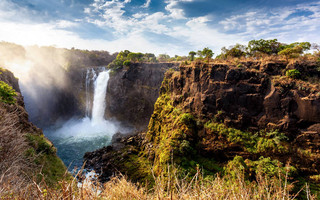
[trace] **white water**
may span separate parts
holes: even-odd
[[[113,122],[104,119],[104,114],[106,105],[105,101],[107,85],[109,78],[109,72],[105,71],[99,72],[98,77],[93,69],[87,70],[85,83],[86,89],[86,116],[82,119],[72,119],[63,124],[61,128],[46,130],[45,132],[49,139],[53,141],[54,145],[57,147],[59,156],[67,166],[71,164],[71,167],[78,166],[78,167],[82,165],[82,158],[85,152],[93,151],[109,144],[112,136],[118,131],[117,125]],[[92,84],[94,87],[94,92],[93,103],[91,99]],[[91,104],[92,106],[92,110],[91,114],[92,118],[90,118]]]
[[[97,75],[94,69],[90,68],[92,69],[87,69],[86,76],[85,84],[86,94],[86,117],[90,117],[90,112],[92,107],[92,103],[93,103],[91,99],[91,88],[92,82],[96,80],[97,76]]]
[[[105,106],[106,108],[105,101],[106,94],[108,79],[109,81],[109,72],[105,71],[104,71],[100,73],[95,82],[95,86],[94,97],[92,113],[92,124],[95,126],[100,124],[104,122],[105,120],[104,121]]]

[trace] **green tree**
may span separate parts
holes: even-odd
[[[147,53],[143,56],[145,57],[147,61],[152,62],[156,62],[156,56],[152,53]]]
[[[170,58],[170,56],[166,54],[159,54],[158,59],[160,62],[167,62]]]
[[[261,40],[253,40],[249,41],[248,46],[248,48],[250,55],[254,56],[258,56],[259,54],[274,55],[278,54],[282,49],[283,51],[284,46],[282,43],[278,42],[278,40],[277,39],[273,39],[269,40],[259,39]]]
[[[176,61],[182,61],[182,57],[181,56],[177,56],[179,57],[176,57]]]
[[[277,54],[285,56],[287,63],[289,59],[290,58],[295,58],[301,55],[304,51],[309,50],[310,50],[311,46],[312,45],[308,42],[297,42],[284,46],[284,49]]]
[[[196,54],[197,54],[199,58],[203,58],[203,55],[201,50],[198,50]]]
[[[121,60],[126,60],[128,55],[131,53],[129,50],[123,50],[125,51],[121,51],[117,56],[116,59]]]
[[[135,62],[142,61],[142,59],[144,55],[145,54],[140,53],[136,53],[130,52],[132,53],[129,53],[127,57],[130,61]]]
[[[211,59],[214,54],[212,50],[207,47],[202,50],[202,54],[207,60],[209,64],[210,57]]]
[[[222,51],[221,56],[223,58],[234,57],[238,58],[246,56],[247,48],[245,45],[237,44],[233,46],[228,47],[230,48],[228,49],[225,47],[221,48],[221,53]]]
[[[131,64],[132,63],[128,60],[127,60],[123,62],[123,65],[126,66],[130,66]]]
[[[196,52],[192,51],[189,52],[190,61],[194,61],[194,58],[196,54]]]

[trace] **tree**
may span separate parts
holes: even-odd
[[[226,58],[230,57],[234,57],[238,58],[246,56],[247,48],[245,45],[237,44],[233,46],[228,47],[230,48],[228,50],[226,47],[222,47],[221,50],[222,53],[221,57]]]
[[[170,58],[170,56],[166,54],[159,54],[158,59],[160,62],[167,62]]]
[[[253,40],[249,41],[248,46],[249,53],[253,56],[257,56],[260,54],[273,55],[277,55],[282,49],[283,51],[284,46],[283,44],[277,41],[277,39],[273,39],[269,40],[259,39],[261,40]]]
[[[156,56],[152,53],[147,53],[143,56],[146,57],[147,61],[152,62],[156,62]]]
[[[203,49],[201,53],[202,53],[203,57],[204,55],[206,59],[207,59],[207,60],[209,64],[210,57],[211,59],[214,54],[212,50],[207,47]]]
[[[311,46],[312,45],[308,42],[297,42],[284,46],[284,49],[277,54],[285,56],[287,63],[289,59],[290,58],[295,58],[301,55],[304,51],[309,50],[310,50]]]
[[[316,51],[320,52],[320,45],[315,43],[314,43],[311,45],[312,49],[318,50]]]
[[[123,65],[128,67],[129,65],[130,67],[131,63],[129,60],[127,60],[123,62]]]
[[[117,56],[116,59],[121,60],[125,60],[127,57],[131,52],[128,50],[123,50],[125,51],[121,51]]]
[[[201,50],[198,50],[196,54],[200,57],[198,58],[203,58],[203,55]]]
[[[194,61],[194,58],[196,54],[196,52],[192,51],[189,52],[190,61]]]
[[[144,55],[145,54],[140,53],[136,53],[130,52],[132,53],[129,53],[127,57],[130,61],[134,62],[141,61]]]

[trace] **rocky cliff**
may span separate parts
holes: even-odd
[[[289,161],[296,176],[306,180],[314,180],[319,173],[319,133],[320,113],[319,72],[317,63],[307,62],[301,63],[265,62],[245,62],[238,65],[212,64],[196,63],[187,66],[181,65],[179,71],[170,70],[166,75],[160,89],[160,95],[155,104],[154,111],[150,120],[147,133],[120,139],[117,141],[123,144],[123,149],[115,150],[112,146],[84,155],[87,161],[86,166],[100,171],[102,168],[102,178],[106,179],[109,175],[118,170],[129,175],[134,180],[142,180],[149,179],[152,173],[160,174],[166,168],[167,164],[173,162],[179,165],[182,169],[192,173],[197,166],[201,166],[207,175],[220,171],[228,172],[230,166],[241,166],[248,175],[252,177],[260,170],[270,175]],[[299,70],[301,74],[300,79],[292,79],[287,72],[293,69]],[[149,171],[152,165],[153,172]]]
[[[158,63],[154,64],[140,63],[133,63],[126,69],[113,73],[112,74],[109,80],[106,99],[106,118],[115,118],[119,121],[135,127],[138,130],[145,130],[147,126],[150,117],[153,111],[154,104],[159,95],[159,89],[165,73],[169,69],[178,65],[171,63]]]

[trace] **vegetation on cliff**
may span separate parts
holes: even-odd
[[[0,193],[3,197],[4,194],[7,199],[13,192],[19,193],[22,188],[25,188],[34,183],[39,183],[44,180],[48,186],[52,186],[56,185],[58,181],[62,179],[65,174],[66,168],[60,159],[56,154],[56,151],[51,142],[48,141],[44,136],[41,130],[28,121],[28,115],[25,110],[23,100],[21,94],[13,89],[8,83],[14,85],[17,83],[17,79],[12,79],[13,82],[6,83],[2,81],[0,81],[0,133],[1,137],[0,142]],[[0,74],[0,80],[4,80],[10,80],[13,76],[11,72],[7,71],[6,73]]]
[[[5,83],[6,82],[0,81],[0,101],[8,104],[14,104],[16,101],[17,100],[13,97],[17,96],[17,95],[14,89],[12,89],[12,87]]]

